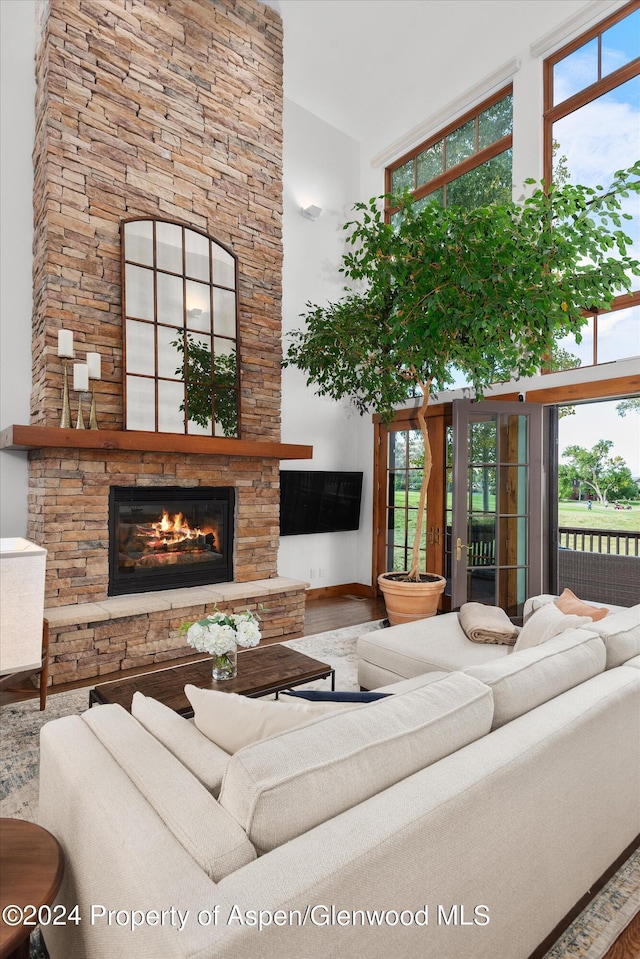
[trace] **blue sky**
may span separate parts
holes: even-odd
[[[613,439],[614,445],[610,455],[619,455],[623,457],[634,476],[640,476],[640,413],[627,413],[625,417],[620,417],[615,410],[619,401],[607,401],[603,402],[575,405],[576,414],[561,418],[559,424],[559,449],[561,462],[563,450],[568,446],[576,444],[591,449],[599,439]]]

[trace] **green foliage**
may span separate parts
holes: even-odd
[[[208,346],[187,334],[186,341],[186,364],[176,368],[176,376],[185,377],[188,411],[188,419],[205,428],[209,427],[213,416],[215,402],[215,418],[221,426],[224,435],[235,437],[238,432],[238,412],[236,388],[237,374],[237,365],[236,354],[217,354],[213,362],[213,377],[212,373],[212,353]],[[184,355],[185,347],[184,338],[180,337],[171,343],[179,353]],[[179,408],[183,413],[186,405],[182,403]]]
[[[625,417],[627,413],[640,413],[640,397],[634,397],[632,398],[627,398],[616,405],[616,410],[619,416]]]
[[[319,394],[338,400],[349,397],[360,412],[375,411],[388,424],[412,388],[423,397],[418,417],[425,445],[425,464],[408,580],[418,579],[419,547],[431,466],[431,452],[424,413],[431,390],[445,390],[453,381],[456,368],[472,386],[479,400],[491,384],[536,374],[556,340],[572,332],[579,343],[584,308],[608,309],[615,296],[631,286],[631,274],[640,275],[640,264],[627,254],[632,240],[624,233],[621,200],[640,191],[640,161],[627,171],[619,171],[608,190],[567,184],[535,189],[521,206],[507,200],[470,209],[436,202],[414,202],[409,190],[399,197],[378,197],[354,205],[358,218],[345,224],[347,247],[340,271],[348,282],[343,299],[323,306],[307,303],[306,327],[293,332],[282,363],[300,368]],[[385,223],[381,201],[387,199],[391,208],[399,207],[391,223]]]
[[[559,466],[559,499],[569,499],[573,492],[574,479],[578,481],[583,488],[583,494],[585,487],[597,496],[598,500],[602,503],[638,497],[638,488],[626,463],[621,456],[610,457],[609,453],[614,444],[609,440],[600,439],[590,450],[578,445],[568,446],[562,454],[568,458],[568,462]]]
[[[640,274],[640,265],[626,253],[631,242],[622,229],[621,199],[640,190],[640,161],[629,170],[619,172],[608,190],[571,185],[536,189],[522,206],[509,202],[468,209],[429,203],[418,209],[408,193],[390,200],[402,210],[394,225],[385,223],[378,198],[354,205],[359,218],[346,224],[348,249],[340,271],[351,284],[340,301],[323,306],[307,304],[306,328],[294,332],[283,363],[301,368],[320,394],[339,399],[350,396],[359,411],[376,410],[388,423],[396,406],[406,399],[408,384],[441,391],[451,383],[453,365],[466,375],[479,399],[492,383],[536,374],[555,339],[573,332],[579,341],[583,307],[608,309],[615,295],[631,286],[630,274]]]
[[[581,364],[581,360],[569,351],[553,343],[548,364],[549,371],[554,372],[578,368]]]

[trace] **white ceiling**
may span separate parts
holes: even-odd
[[[528,55],[530,44],[586,8],[608,13],[612,3],[604,0],[396,0],[266,0],[282,15],[284,32],[284,95],[361,143],[368,158],[387,147],[515,57]]]

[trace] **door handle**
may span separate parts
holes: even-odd
[[[456,541],[456,560],[460,560],[462,557],[462,549],[468,549],[467,545],[462,543],[459,536]]]

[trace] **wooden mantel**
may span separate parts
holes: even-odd
[[[242,440],[222,437],[136,431],[104,430],[82,430],[31,425],[32,426],[14,425],[4,429],[0,435],[0,449],[19,450],[58,448],[113,451],[164,452],[185,453],[199,455],[220,455],[284,460],[293,459],[312,459],[314,447],[307,445]]]

